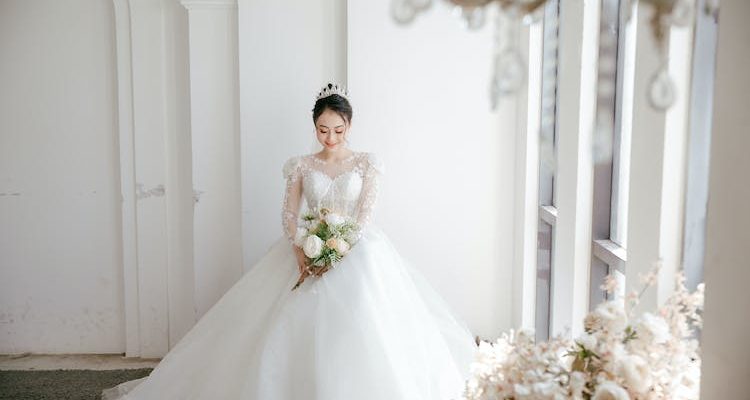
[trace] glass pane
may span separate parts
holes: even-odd
[[[635,49],[635,27],[622,19],[626,13],[620,8],[631,4],[627,1],[617,1],[620,11],[617,18],[619,22],[618,35],[617,79],[616,84],[617,89],[615,101],[615,120],[613,144],[612,187],[610,226],[610,240],[627,249],[627,229],[630,159],[634,73]]]
[[[557,84],[558,46],[558,0],[550,0],[545,7],[542,62],[541,114],[540,129],[540,205],[555,205],[555,192],[554,188],[556,160],[556,118]]]
[[[556,127],[557,71],[558,23],[558,0],[549,0],[545,7],[542,62],[541,112],[540,131],[539,188],[539,206],[554,206],[554,189],[556,165],[556,146],[555,133]],[[535,331],[538,340],[545,340],[549,337],[552,254],[552,243],[554,239],[554,230],[552,226],[540,219],[538,223],[538,231],[536,289]]]
[[[550,225],[540,220],[539,225],[537,249],[536,291],[535,330],[537,340],[547,340],[549,336],[550,306],[551,286],[551,276],[554,228]]]

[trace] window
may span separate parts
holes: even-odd
[[[559,0],[549,0],[546,5],[543,23],[542,76],[541,101],[539,185],[539,211],[537,257],[535,328],[537,340],[546,340],[550,333],[551,287],[554,247],[554,236],[557,211],[555,204],[555,174],[556,134],[557,76],[558,27],[559,5]]]
[[[671,26],[666,37],[668,51],[663,52],[652,30],[652,5],[621,0],[600,0],[594,3],[571,3],[562,9],[558,0],[550,0],[545,5],[543,23],[529,31],[531,81],[527,108],[520,108],[527,118],[524,142],[529,150],[539,148],[538,165],[524,165],[523,178],[528,181],[527,170],[538,168],[538,192],[523,198],[524,222],[532,231],[520,229],[524,246],[532,239],[536,227],[536,260],[523,251],[518,259],[524,286],[519,291],[519,312],[525,325],[534,324],[538,341],[546,339],[552,334],[578,334],[585,313],[610,297],[600,287],[608,274],[619,279],[619,291],[610,296],[622,297],[626,291],[642,288],[639,277],[661,258],[663,265],[655,290],[644,292],[640,306],[652,309],[669,295],[675,272],[684,267],[691,287],[702,280],[708,177],[708,164],[716,35],[716,20],[703,12],[705,0],[697,2],[695,26]],[[649,97],[654,74],[661,68],[667,68],[679,97],[667,111],[654,107]],[[531,132],[538,123],[539,143]],[[536,202],[538,218],[531,212]]]
[[[629,3],[618,0],[602,0],[599,51],[599,63],[596,120],[593,154],[594,158],[592,226],[592,253],[590,279],[589,308],[593,309],[599,303],[607,299],[607,294],[599,288],[608,274],[614,275],[619,280],[620,296],[624,293],[625,268],[627,256],[627,225],[630,148],[630,127],[623,121],[630,121],[623,116],[630,111],[629,106],[632,101],[632,76],[627,76],[633,65],[625,65],[633,59],[628,53],[634,51],[626,39],[622,8]]]

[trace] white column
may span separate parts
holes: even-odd
[[[667,112],[654,109],[649,101],[648,92],[652,77],[661,65],[664,56],[660,55],[658,45],[651,27],[652,6],[639,3],[634,9],[630,23],[634,25],[636,46],[634,80],[631,147],[626,275],[626,288],[628,292],[642,288],[639,276],[648,272],[657,260],[663,260],[663,265],[655,288],[651,288],[644,293],[639,306],[642,310],[652,310],[670,295],[674,287],[674,276],[681,263],[683,195],[684,191],[685,149],[687,107],[689,96],[691,31],[684,28],[667,30],[665,51],[669,52],[670,71],[677,85],[678,101]]]
[[[164,96],[162,60],[162,17],[161,3],[145,0],[114,0],[117,38],[118,98],[122,190],[123,202],[123,245],[125,288],[126,334],[126,352],[127,356],[160,357],[168,350],[167,248],[165,182],[165,167]]]
[[[528,27],[522,28],[519,46],[528,61],[528,74],[527,87],[519,90],[516,125],[516,169],[514,190],[515,194],[514,215],[514,254],[512,280],[512,328],[535,328],[535,286],[537,259],[537,244],[538,232],[537,227],[539,203],[539,143],[541,115],[542,60],[543,38],[543,23],[539,22]]]
[[[596,0],[572,1],[562,1],[560,7],[560,30],[557,114],[557,179],[555,183],[555,204],[558,210],[556,225],[552,274],[552,287],[551,334],[558,334],[569,328],[573,337],[582,330],[582,321],[588,309],[589,277],[591,253],[591,230],[593,183],[593,170],[591,149],[595,118],[597,63],[598,45],[600,2]]]
[[[125,354],[130,357],[161,357],[195,322],[191,232],[192,228],[192,192],[189,167],[190,148],[189,144],[187,80],[187,58],[182,41],[186,41],[186,11],[173,0],[113,0],[116,25],[118,104],[120,147],[120,171],[122,202],[122,233],[126,338]]]
[[[134,143],[132,97],[130,18],[130,6],[128,0],[114,0],[115,27],[116,35],[118,87],[118,121],[120,161],[120,178],[122,202],[122,249],[123,263],[126,338],[125,353],[129,356],[138,356],[140,352],[138,324],[137,279],[137,244],[135,195]]]
[[[194,240],[195,300],[198,317],[202,316],[242,274],[240,155],[238,89],[237,6],[235,0],[181,0],[181,4],[188,10],[189,39],[192,158],[193,185],[195,193],[193,236]]]

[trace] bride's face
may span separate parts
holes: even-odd
[[[345,119],[335,112],[327,108],[318,118],[316,122],[316,128],[317,140],[329,151],[336,151],[344,147],[346,135],[348,134],[349,126]]]

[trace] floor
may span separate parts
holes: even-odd
[[[0,370],[55,370],[59,369],[74,370],[78,369],[99,370],[131,369],[154,368],[160,359],[127,358],[119,354],[38,354],[22,353],[24,354],[4,355],[0,355]]]
[[[25,354],[0,355],[0,400],[99,400],[103,389],[108,388],[129,380],[147,376],[158,363],[159,359],[126,358],[119,354]]]

